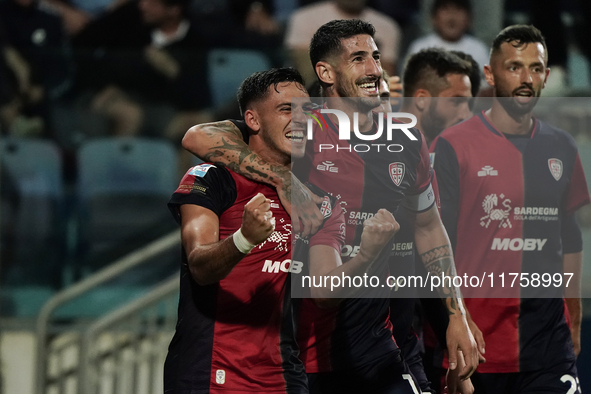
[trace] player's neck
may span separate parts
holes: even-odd
[[[350,121],[351,131],[353,131],[354,113],[358,113],[358,128],[360,133],[367,133],[371,131],[373,127],[373,119],[372,110],[365,112],[361,111],[353,104],[354,100],[346,99],[339,97],[326,97],[326,104],[329,109],[337,109],[345,113]],[[329,114],[329,116],[334,123],[338,125],[338,118],[333,114]]]
[[[251,136],[249,142],[249,146],[251,150],[255,153],[262,159],[272,165],[276,166],[280,166],[284,167],[289,170],[291,163],[291,156],[283,153],[271,148],[261,139],[256,136]]]
[[[425,139],[427,146],[429,146],[433,140],[433,139],[428,136],[423,130],[421,119],[422,119],[422,115],[421,111],[416,108],[413,103],[414,99],[408,98],[403,100],[403,104],[401,108],[401,112],[413,114],[416,118],[417,122],[414,128],[418,129],[423,135]],[[403,122],[408,123],[408,119],[398,119]]]
[[[406,98],[403,100],[403,104],[401,108],[401,112],[409,113],[415,116],[417,121],[416,125],[414,127],[422,131],[421,112],[414,104],[414,98]],[[407,123],[410,121],[407,119],[399,119],[403,122]]]
[[[514,117],[510,115],[500,103],[498,100],[493,100],[492,107],[488,110],[485,113],[491,124],[498,130],[505,134],[518,135],[526,135],[531,133],[534,124],[531,112]]]

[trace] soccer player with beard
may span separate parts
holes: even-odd
[[[529,286],[503,287],[498,282],[473,295],[497,298],[467,298],[466,303],[474,321],[482,331],[487,345],[486,362],[479,367],[473,381],[477,393],[579,393],[575,360],[580,348],[580,277],[582,258],[582,238],[574,216],[577,209],[590,202],[583,171],[574,140],[566,133],[532,116],[532,111],[540,95],[550,71],[547,67],[548,52],[542,34],[534,26],[516,25],[505,28],[494,40],[491,52],[490,64],[485,67],[486,80],[495,92],[491,108],[443,132],[433,143],[434,166],[438,175],[442,217],[454,246],[459,274],[480,275],[485,271],[494,273],[524,273],[532,279],[545,273],[553,274],[574,273],[575,277],[565,290]],[[543,206],[540,215],[518,215],[522,211],[536,211]]]
[[[414,114],[417,118],[417,128],[424,134],[429,145],[438,134],[445,129],[471,116],[469,101],[472,96],[470,79],[471,65],[450,52],[440,48],[428,48],[414,54],[408,59],[403,75],[404,97],[402,111]]]
[[[471,83],[469,77],[472,70],[470,64],[448,51],[440,48],[428,48],[414,54],[408,59],[403,75],[403,93],[404,97],[401,111],[415,115],[417,122],[416,127],[424,134],[427,145],[444,129],[466,119],[471,115],[468,103],[471,98]],[[446,370],[433,367],[433,357],[425,357],[425,369],[420,355],[421,351],[417,336],[412,327],[417,293],[414,288],[395,288],[396,296],[392,297],[390,309],[399,313],[391,316],[394,335],[413,374],[418,379],[422,392],[427,392],[431,387],[440,392],[440,385]],[[415,266],[416,254],[414,246],[414,231],[406,210],[400,210],[396,215],[402,229],[395,236],[390,265],[391,274],[395,276],[403,276],[415,275]],[[435,328],[439,341],[445,346],[445,332],[447,324],[447,315],[434,299],[423,298],[421,304],[431,326]],[[451,393],[456,386],[461,393],[469,393],[471,388],[470,380],[460,381],[451,376],[447,383]],[[480,351],[484,353],[484,343],[480,332],[471,319],[467,319]],[[427,348],[426,342],[427,355],[433,355],[433,348]],[[418,264],[418,272],[424,274]]]
[[[297,239],[292,245],[290,217],[279,204],[276,191],[269,186],[249,180],[228,169],[205,163],[189,169],[168,205],[182,227],[183,259],[178,323],[165,365],[165,393],[209,392],[234,393],[307,393],[307,381],[301,361],[297,357],[289,272],[296,274],[305,272],[312,276],[327,275],[360,275],[376,258],[398,227],[391,213],[381,210],[364,225],[359,256],[342,266],[338,252],[343,241],[344,220],[342,211],[333,197],[323,196],[324,223],[321,229],[309,240]],[[249,146],[263,158],[274,164],[288,167],[292,159],[303,156],[305,144],[305,112],[311,104],[299,73],[293,69],[274,69],[253,74],[242,83],[238,96],[245,121],[234,121],[237,127],[250,133]],[[312,290],[313,302],[326,306],[338,304],[338,299],[326,297],[324,292]],[[292,98],[298,99],[292,108]]]
[[[314,130],[314,146],[321,142],[340,144],[345,148],[343,154],[307,151],[307,164],[298,164],[300,173],[313,183],[321,182],[326,191],[343,199],[349,212],[355,218],[348,222],[347,244],[342,252],[343,257],[352,258],[358,253],[360,230],[364,220],[382,206],[394,212],[402,203],[412,211],[418,248],[426,266],[433,274],[443,272],[452,276],[455,270],[447,238],[434,203],[430,182],[429,160],[425,144],[418,130],[411,130],[414,140],[401,133],[396,133],[388,144],[404,144],[404,151],[378,155],[362,155],[350,149],[357,141],[338,141],[336,119],[324,114],[323,120],[330,130]],[[410,390],[412,384],[400,357],[400,352],[392,337],[387,298],[356,298],[344,300],[336,310],[321,310],[314,307],[303,308],[299,336],[302,357],[317,392],[403,392]],[[362,133],[375,133],[375,116],[372,111],[379,104],[378,87],[382,71],[377,48],[373,39],[374,26],[358,20],[328,22],[317,31],[311,45],[311,59],[326,96],[327,109],[334,108],[349,114],[359,112],[359,128]],[[203,158],[244,170],[245,176],[258,177],[269,183],[280,174],[245,147],[238,129],[227,122],[194,126],[183,139],[183,146]],[[446,288],[441,290],[450,318],[447,334],[453,369],[458,349],[463,349],[467,364],[460,375],[468,378],[478,363],[478,351],[467,324],[461,298],[456,288]],[[381,275],[388,271],[386,262],[374,265]],[[332,160],[335,170],[327,172],[321,163]]]

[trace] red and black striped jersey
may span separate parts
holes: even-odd
[[[485,281],[482,289],[463,288],[467,306],[475,322],[483,332],[486,343],[486,363],[479,366],[481,372],[504,373],[539,369],[562,360],[574,360],[564,302],[561,287],[552,292],[542,286],[509,286],[508,273],[525,273],[529,276],[563,272],[562,257],[564,252],[573,253],[582,249],[580,235],[565,236],[564,227],[578,208],[589,203],[589,196],[583,171],[574,141],[568,134],[536,119],[531,136],[507,136],[493,126],[483,112],[443,132],[432,145],[434,167],[438,177],[442,218],[455,247],[455,260],[459,275],[479,276],[492,274],[495,282]],[[506,274],[503,288],[499,276],[502,272]]]
[[[290,290],[290,273],[299,274],[306,262],[291,260],[292,240],[290,217],[280,203],[275,189],[263,184],[251,181],[229,170],[206,163],[192,168],[185,175],[170,201],[169,208],[180,223],[179,207],[184,204],[195,204],[209,209],[219,217],[219,239],[225,239],[240,228],[245,204],[259,192],[271,200],[271,210],[276,220],[275,230],[266,241],[258,245],[237,264],[226,278],[212,285],[200,286],[191,278],[184,250],[181,271],[181,284],[177,328],[165,363],[165,393],[285,393],[307,393],[307,382],[295,341],[293,308]],[[327,218],[323,227],[310,241],[328,245],[340,249],[343,219],[339,209],[333,209],[334,214]]]
[[[394,132],[390,141],[386,139],[386,133],[374,141],[361,140],[354,137],[350,140],[339,140],[338,128],[328,116],[319,114],[321,122],[314,127],[313,139],[307,145],[305,158],[294,163],[294,172],[299,178],[322,186],[323,190],[340,199],[345,210],[346,230],[346,241],[341,251],[344,264],[358,253],[364,220],[372,217],[381,207],[395,213],[402,204],[406,204],[417,210],[428,209],[434,202],[431,187],[431,175],[428,151],[423,138],[418,130],[411,129],[417,141],[412,141],[400,131]],[[392,336],[392,326],[389,320],[390,288],[370,289],[373,298],[346,298],[337,308],[321,309],[311,304],[309,308],[303,308],[298,329],[298,341],[307,372],[314,373],[365,366],[373,361],[399,350]],[[389,254],[386,250],[370,275],[379,276],[384,284],[389,271],[387,262]],[[425,197],[430,191],[429,203],[416,204],[420,196]],[[373,135],[376,131],[380,115],[375,114]],[[385,248],[391,250],[393,246],[391,241]]]

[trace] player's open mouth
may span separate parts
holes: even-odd
[[[516,96],[517,101],[521,103],[526,103],[530,101],[534,96],[534,92],[530,90],[518,90],[514,95],[515,98]]]
[[[290,141],[295,142],[302,142],[304,138],[304,131],[300,130],[292,130],[286,134],[286,136]]]
[[[362,83],[358,83],[358,85],[367,95],[372,96],[378,95],[379,91],[378,90],[378,84],[379,80],[376,80],[372,81],[366,81]]]

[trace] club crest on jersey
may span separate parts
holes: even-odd
[[[401,162],[394,162],[396,163],[391,163],[389,166],[389,173],[391,178],[395,185],[400,186],[404,177],[405,169],[405,164]]]
[[[552,175],[556,181],[559,181],[562,175],[563,171],[563,164],[561,160],[554,158],[552,158],[548,160],[548,164],[550,171]]]
[[[325,219],[331,216],[332,210],[330,199],[328,196],[324,196],[320,209],[320,211],[323,215]]]

